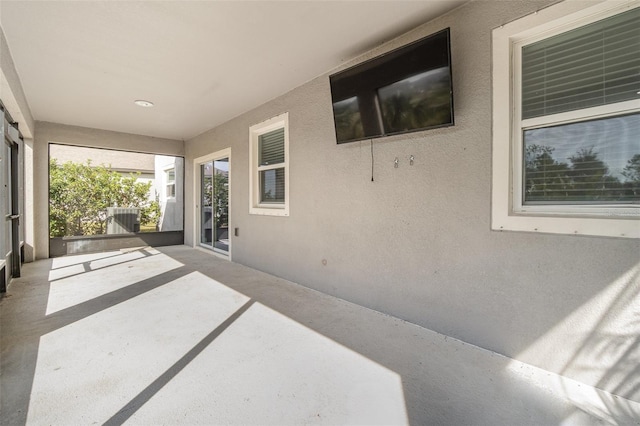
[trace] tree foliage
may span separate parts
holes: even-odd
[[[215,178],[212,176],[205,176],[203,183],[203,206],[207,206],[212,208],[212,215],[214,222],[216,228],[226,227],[228,224],[228,177],[221,173],[215,173]]]
[[[226,227],[228,224],[228,177],[221,174],[218,174],[214,180],[213,191],[216,201],[216,206],[214,210],[214,216],[216,228]]]
[[[621,173],[624,181],[611,174],[606,164],[601,160],[597,151],[592,147],[579,149],[574,155],[568,158],[570,164],[558,161],[553,157],[554,147],[533,144],[526,147],[525,158],[525,188],[527,201],[567,201],[608,202],[634,202],[640,200],[640,154],[636,154],[628,161],[626,166]]]
[[[625,178],[632,193],[636,196],[640,196],[640,154],[636,154],[630,159],[629,159],[625,167],[622,172],[622,174]]]
[[[49,192],[50,206],[50,237],[105,234],[107,218],[107,207],[117,207],[140,208],[140,221],[142,225],[157,225],[161,213],[158,201],[149,201],[150,182],[137,182],[140,173],[132,173],[127,177],[102,165],[93,167],[90,160],[85,164],[69,162],[58,164],[55,158],[50,158],[50,188]]]

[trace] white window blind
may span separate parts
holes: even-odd
[[[637,99],[640,88],[640,7],[629,11],[523,47],[522,54],[522,119],[525,119]]]
[[[285,171],[284,167],[273,167],[285,163],[285,157],[284,128],[280,128],[259,136],[259,164],[260,198],[261,203],[285,203]]]
[[[284,163],[285,159],[284,150],[284,127],[259,136],[259,166],[271,165],[275,164]]]

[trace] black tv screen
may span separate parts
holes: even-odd
[[[330,76],[330,82],[337,144],[446,126],[454,125],[450,49],[450,32],[448,28],[410,44]]]

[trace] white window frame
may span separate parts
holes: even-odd
[[[640,238],[640,206],[618,205],[522,205],[522,131],[528,128],[543,127],[640,111],[640,99],[603,106],[521,120],[520,82],[522,46],[640,6],[637,1],[606,1],[584,9],[584,3],[567,0],[495,29],[492,34],[493,92],[493,116],[492,229],[516,231]]]
[[[228,206],[231,206],[231,199],[232,195],[231,186],[232,186],[231,173],[232,168],[231,164],[231,148],[227,148],[222,150],[193,159],[193,175],[194,179],[193,194],[193,200],[195,200],[195,208],[193,212],[193,232],[192,236],[193,240],[192,247],[207,253],[212,254],[220,258],[232,261],[232,252],[233,236],[231,232],[229,234],[229,246],[228,253],[218,249],[200,244],[201,226],[201,190],[202,184],[200,170],[200,166],[206,163],[225,158],[229,159],[228,202]],[[229,230],[233,229],[232,224],[233,219],[230,214],[228,224]]]
[[[289,198],[290,194],[289,187],[289,124],[288,113],[284,113],[265,121],[251,126],[249,130],[250,164],[250,188],[249,213],[257,215],[284,216],[289,216]],[[260,202],[260,188],[259,177],[260,171],[269,170],[279,168],[284,168],[285,178],[285,198],[284,203],[268,203]],[[284,127],[284,162],[266,166],[259,166],[258,154],[259,142],[259,137],[264,134]]]
[[[175,199],[177,194],[176,181],[176,170],[175,166],[171,166],[163,169],[164,175],[164,195],[166,200]],[[173,186],[173,195],[169,195],[168,190],[167,192],[169,186]],[[175,178],[171,181],[168,176],[172,170]]]

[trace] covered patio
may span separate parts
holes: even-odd
[[[1,299],[1,366],[2,424],[15,424],[289,424],[627,424],[637,422],[638,404],[586,385],[380,313],[185,246],[149,247],[36,261],[24,266],[22,277],[14,281],[7,296]]]

